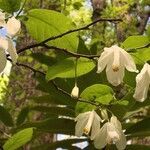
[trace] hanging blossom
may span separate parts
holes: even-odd
[[[79,96],[79,87],[78,89],[77,84],[75,84],[74,88],[73,88],[71,93],[71,97],[76,98],[80,97]]]
[[[5,20],[5,14],[1,12],[0,13],[0,26],[1,28],[5,28],[7,33],[7,36],[5,37],[0,37],[0,74],[4,69],[5,67],[7,62],[6,55],[8,52],[10,56],[13,63],[15,64],[17,60],[18,57],[15,46],[14,45],[12,39],[19,31],[21,27],[21,25],[20,21],[15,18],[14,16],[10,18],[9,18],[7,22]]]
[[[101,129],[100,128],[97,134],[94,139],[94,145],[97,149],[101,149],[105,147],[108,144],[116,144],[117,149],[120,150],[124,150],[126,146],[126,138],[122,130],[122,128],[121,124],[115,116],[112,116],[110,120],[110,122],[105,123]]]
[[[136,77],[136,87],[135,92],[133,96],[137,101],[142,102],[147,98],[148,91],[150,83],[150,65],[147,63],[145,63],[141,71]]]
[[[100,121],[102,120],[97,113],[93,110],[94,111],[91,111],[79,114],[75,119],[75,121],[77,121],[75,128],[75,135],[79,137],[83,135],[83,132],[86,136],[87,135],[90,133],[91,130],[91,139],[95,139],[94,138],[100,127]]]
[[[107,78],[110,83],[115,86],[119,85],[123,80],[124,77],[125,67],[128,71],[133,72],[138,72],[136,68],[136,66],[132,58],[125,50],[121,48],[116,45],[113,46],[109,48],[104,48],[104,52],[103,52],[98,60],[98,68],[97,73],[98,73],[102,72],[105,68],[106,66],[106,72]]]

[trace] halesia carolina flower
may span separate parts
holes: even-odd
[[[97,149],[101,149],[105,147],[108,144],[116,144],[117,149],[120,150],[124,150],[126,146],[126,138],[122,130],[122,128],[121,124],[115,116],[112,116],[110,122],[105,123],[103,126],[98,132],[94,139],[94,144]]]
[[[76,98],[80,97],[79,96],[79,89],[75,83],[75,87],[72,89],[71,96],[71,97]]]
[[[132,58],[125,50],[121,48],[116,45],[113,46],[109,48],[104,48],[104,52],[103,52],[98,60],[98,68],[97,73],[98,73],[102,72],[105,68],[106,66],[106,73],[108,81],[113,85],[116,86],[118,85],[123,81],[125,68],[129,71],[132,72],[137,72],[136,66]]]
[[[6,65],[7,61],[6,56],[6,52],[5,52],[6,50],[9,54],[11,58],[13,63],[16,63],[18,55],[17,54],[16,49],[13,44],[12,39],[11,41],[8,37],[7,39],[0,37],[0,73],[3,72],[4,69]]]
[[[94,138],[100,127],[100,123],[101,119],[97,113],[93,110],[94,111],[91,111],[79,114],[75,119],[75,121],[77,121],[75,129],[75,135],[79,137],[83,135],[83,133],[87,135],[90,133],[91,130],[91,139],[95,139]]]
[[[7,34],[8,35],[4,38],[0,37],[0,73],[3,72],[4,69],[6,65],[7,59],[6,60],[6,55],[8,52],[10,56],[13,63],[15,64],[17,61],[18,56],[16,50],[16,49],[13,43],[12,38],[15,35],[19,32],[21,25],[20,21],[18,20],[14,17],[9,18],[6,24],[5,19],[5,14],[1,12],[0,13],[0,26],[4,28],[6,28]]]
[[[148,90],[149,90],[150,80],[150,65],[147,63],[146,62],[142,69],[140,73],[136,76],[136,87],[135,92],[133,96],[137,101],[142,102],[147,98]]]

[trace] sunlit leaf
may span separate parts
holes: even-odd
[[[16,150],[31,140],[33,135],[33,128],[28,128],[23,130],[22,130],[12,136],[4,145],[4,147],[3,145],[4,150]]]

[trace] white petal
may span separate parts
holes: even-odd
[[[101,128],[97,134],[94,139],[94,144],[95,148],[100,149],[104,148],[106,146],[107,142],[106,143],[107,133],[107,123],[105,123],[102,128]]]
[[[84,134],[88,135],[91,129],[93,123],[94,117],[94,110],[90,112],[92,113],[89,114],[89,117],[86,125],[83,130]]]
[[[5,13],[0,12],[0,26],[3,26],[1,27],[5,26]]]
[[[146,63],[139,74],[137,75],[136,80],[136,87],[135,92],[133,96],[137,101],[143,102],[147,97],[147,95],[149,87],[150,82],[149,69],[149,65]]]
[[[19,31],[21,27],[21,24],[19,20],[18,21],[15,17],[11,17],[13,18],[8,19],[8,21],[6,25],[6,27],[7,33],[11,36],[12,36],[16,35]]]
[[[98,132],[100,128],[100,123],[101,119],[98,114],[94,111],[94,118],[92,126],[91,135],[91,139],[92,141]]]
[[[116,146],[118,150],[124,150],[126,148],[126,144],[127,144],[126,138],[123,132],[123,131],[118,135],[120,136],[120,140],[116,142]]]
[[[136,78],[136,82],[140,82],[138,81],[142,80],[143,76],[147,75],[147,72],[149,72],[149,69],[150,65],[147,63],[145,63],[142,69],[139,74],[138,74]]]
[[[112,116],[110,120],[111,123],[114,124],[115,128],[119,129],[117,130],[122,130],[122,127],[120,122],[117,118],[116,116]]]
[[[110,60],[111,58],[112,60],[112,56],[113,52],[110,48],[104,48],[104,52],[103,52],[98,60],[98,68],[97,73],[98,73],[102,72]]]
[[[121,54],[120,52],[122,62],[126,69],[131,72],[138,72],[138,70],[136,68],[135,62],[134,61],[130,54],[126,52],[126,51],[121,48],[120,49]]]
[[[88,115],[92,112],[91,111],[87,111],[89,112],[81,113],[75,118],[75,121],[81,120],[86,116],[90,116]]]
[[[7,50],[9,53],[14,64],[17,62],[18,55],[15,47],[14,46],[14,45],[11,39],[8,38],[8,50]]]
[[[7,50],[8,48],[8,41],[4,38],[0,37],[0,48],[4,50]]]
[[[2,73],[6,75],[6,76],[10,76],[12,64],[11,62],[7,60],[6,66],[5,67]]]
[[[133,96],[137,101],[142,102],[147,98],[148,88],[149,90],[149,85],[148,85],[144,87],[136,87],[136,88],[135,92]]]
[[[122,150],[125,149],[127,142],[126,143],[126,138],[122,130],[122,127],[120,122],[117,118],[116,116],[112,116],[111,119],[111,123],[113,123],[115,127],[118,131],[119,137],[119,139],[116,143],[116,147],[117,145],[118,150]]]
[[[119,70],[115,72],[113,71],[112,67],[108,66],[107,65],[106,72],[107,78],[108,80],[112,85],[117,86],[123,81],[124,75],[124,67],[122,66],[120,66]]]
[[[0,49],[0,73],[3,72],[4,69],[6,65],[7,61],[5,51],[2,49]]]
[[[89,116],[88,115],[84,115],[84,118],[82,114],[81,118],[78,118],[75,128],[75,135],[79,137],[82,136],[84,127],[85,127],[88,121]]]
[[[114,142],[118,141],[120,137],[119,138],[119,133],[117,129],[115,128],[114,123],[113,125],[110,121],[107,125],[107,139],[106,140],[108,144],[112,144]]]

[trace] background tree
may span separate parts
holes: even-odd
[[[98,104],[102,106],[104,112],[108,110],[112,112],[118,117],[126,131],[127,139],[131,141],[132,145],[128,145],[126,149],[149,149],[147,138],[140,140],[136,140],[143,136],[145,137],[149,136],[149,111],[150,99],[149,94],[147,99],[143,103],[135,102],[133,95],[136,73],[126,73],[124,83],[116,87],[110,85],[107,81],[105,72],[96,75],[97,65],[96,67],[97,59],[102,52],[104,47],[108,47],[117,44],[127,50],[133,57],[140,71],[145,61],[149,62],[150,58],[149,38],[150,34],[149,21],[150,11],[149,4],[149,0],[144,0],[140,1],[134,0],[113,0],[109,1],[97,0],[33,0],[18,0],[14,1],[6,0],[0,0],[0,8],[10,16],[13,14],[22,22],[22,28],[16,39],[14,39],[19,57],[17,64],[13,66],[9,79],[10,81],[7,87],[5,99],[1,102],[0,113],[0,117],[1,123],[0,127],[1,135],[1,144],[6,150],[21,149],[55,149],[59,147],[66,149],[82,149],[71,144],[86,141],[90,144],[85,149],[95,149],[92,142],[88,138],[82,139],[73,137],[66,140],[57,141],[54,135],[59,134],[74,135],[75,123],[73,119],[77,114],[92,110],[95,106],[95,99],[99,98]],[[70,95],[76,81],[80,91],[80,99],[73,99]],[[101,84],[108,86],[113,90],[112,94]],[[102,112],[98,110],[98,115],[103,116]],[[98,83],[98,87],[92,87]],[[110,118],[110,112],[106,113]],[[20,138],[22,142],[17,142]],[[47,42],[42,42],[47,39]],[[91,92],[93,97],[90,97]],[[136,144],[142,144],[141,146]],[[114,147],[110,147],[112,150]]]

